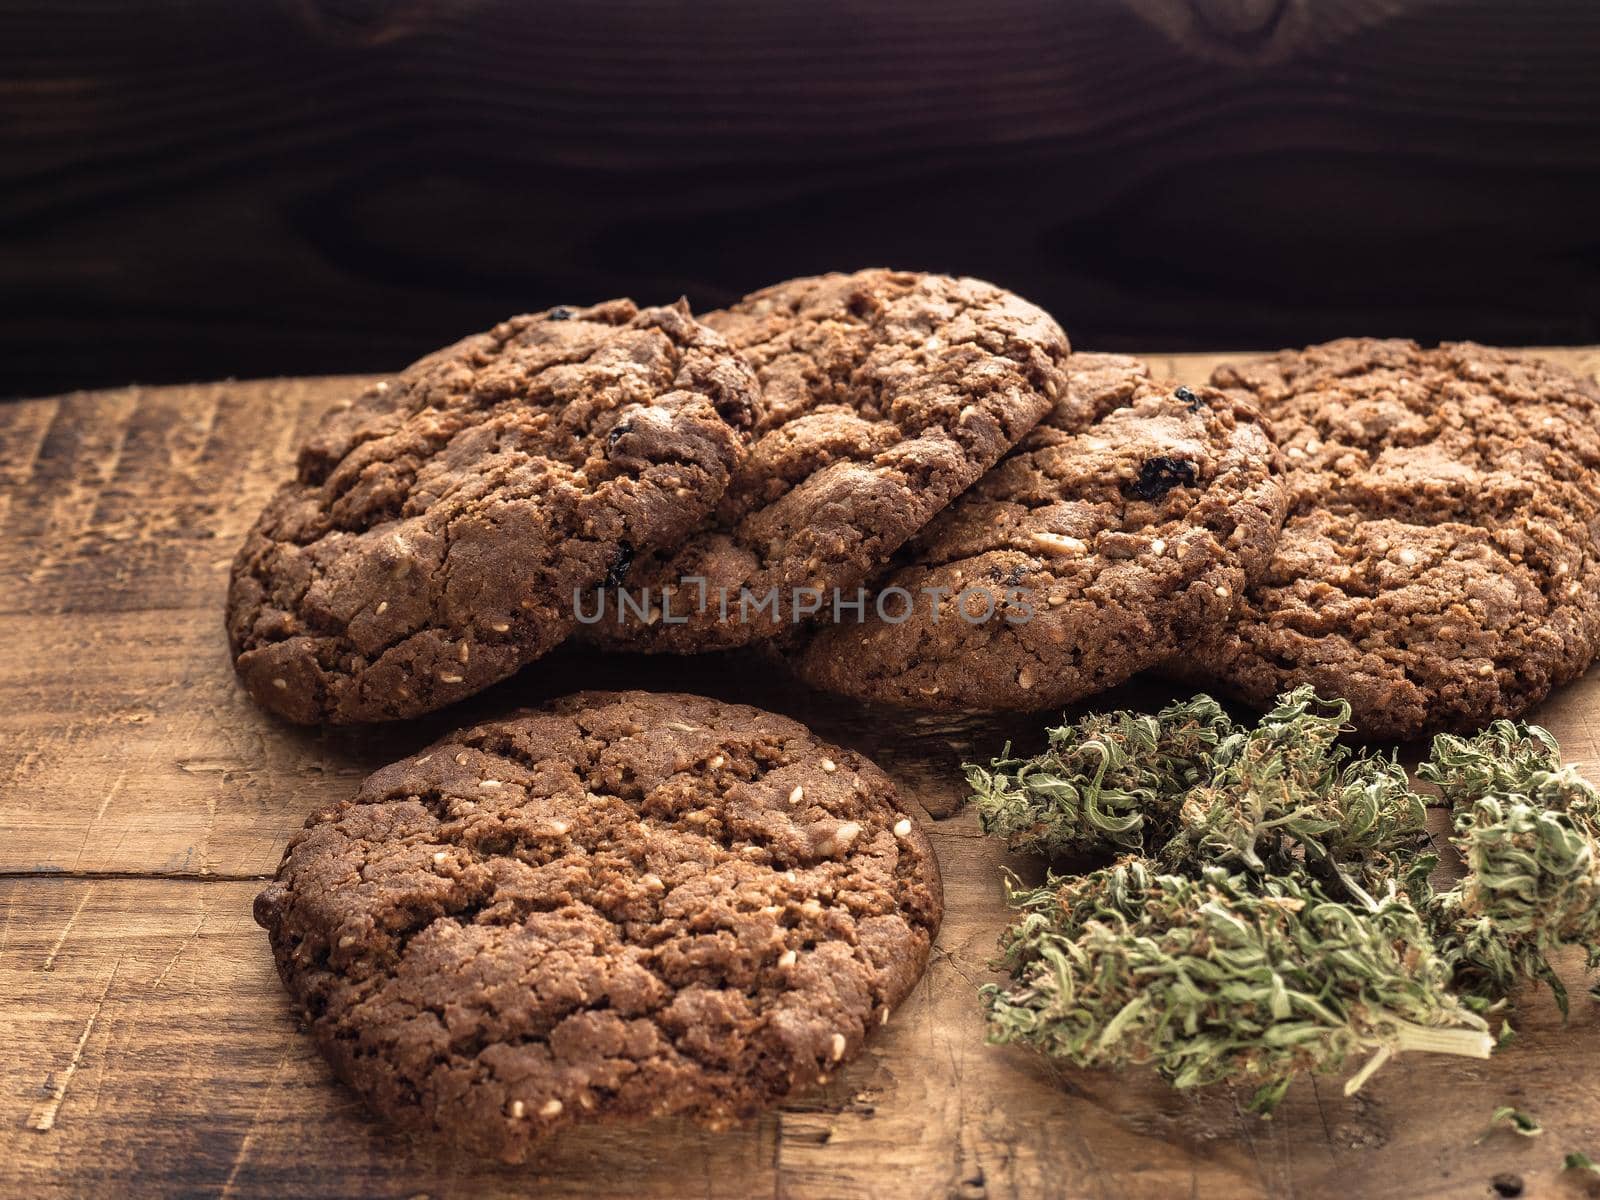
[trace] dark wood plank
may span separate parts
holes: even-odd
[[[1434,4],[1419,0],[1124,0],[858,5],[845,0],[644,0],[626,5],[420,0],[285,0],[275,5],[32,0],[0,14],[0,396],[126,382],[390,368],[514,310],[618,294],[712,306],[787,275],[880,263],[972,273],[1005,283],[1057,312],[1077,340],[1102,346],[1302,343],[1356,331],[1525,343],[1600,341],[1600,262],[1593,253],[1592,198],[1600,189],[1600,10],[1583,0]]]

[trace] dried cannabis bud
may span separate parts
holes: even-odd
[[[1439,736],[1418,775],[1436,784],[1453,809],[1455,845],[1462,855],[1467,874],[1454,888],[1436,895],[1419,885],[1443,953],[1456,969],[1456,986],[1487,1000],[1505,996],[1519,978],[1541,979],[1551,987],[1564,1014],[1568,1005],[1565,988],[1548,961],[1548,953],[1563,942],[1585,945],[1592,968],[1600,959],[1600,791],[1560,760],[1558,746],[1546,730],[1499,720],[1475,737]]]
[[[1213,757],[1211,778],[1188,792],[1178,809],[1179,828],[1159,856],[1170,869],[1191,870],[1212,863],[1262,874],[1285,874],[1305,866],[1322,875],[1338,879],[1347,894],[1366,899],[1350,867],[1360,867],[1368,856],[1417,849],[1425,835],[1425,806],[1410,789],[1404,770],[1392,757],[1363,756],[1350,762],[1349,751],[1337,741],[1351,713],[1347,701],[1321,701],[1308,686],[1283,695],[1255,729],[1237,731],[1220,742]]]
[[[1158,856],[1168,870],[1194,869],[1210,863],[1262,873],[1284,871],[1296,853],[1334,873],[1359,856],[1414,846],[1423,835],[1425,808],[1392,758],[1364,757],[1352,761],[1337,739],[1351,712],[1346,701],[1322,702],[1308,686],[1284,695],[1255,729],[1240,729],[1208,695],[1170,706],[1153,717],[1125,712],[1094,716],[1049,731],[1049,748],[1033,760],[1002,757],[987,770],[971,764],[965,769],[985,831],[1007,837],[1014,850],[1056,855],[1132,851]]]
[[[1393,755],[1353,754],[1339,742],[1350,708],[1301,688],[1284,695],[1254,728],[1238,726],[1206,695],[1145,716],[1125,712],[1094,716],[1049,731],[1048,750],[1031,760],[1005,757],[966,772],[984,828],[1017,848],[1049,855],[1122,854],[1113,866],[1010,895],[1022,915],[1001,940],[1009,983],[984,988],[992,1040],[1025,1043],[1081,1067],[1150,1064],[1179,1088],[1227,1080],[1255,1085],[1254,1107],[1270,1111],[1296,1072],[1336,1070],[1352,1053],[1372,1055],[1348,1085],[1353,1091],[1395,1051],[1419,1049],[1487,1057],[1494,1045],[1482,1018],[1520,978],[1545,979],[1567,1001],[1547,955],[1559,943],[1579,943],[1600,964],[1600,792],[1561,762],[1554,738],[1540,728],[1501,721],[1472,738],[1441,736],[1421,771],[1450,805],[1466,875],[1456,887],[1440,893],[1430,887],[1424,803]]]
[[[1197,878],[1154,873],[1145,862],[1130,857],[1106,869],[1011,896],[1024,917],[1003,936],[1003,961],[1012,982],[984,988],[992,1041],[1027,1044],[1076,1066],[1109,1067],[1149,1064],[1180,1089],[1227,1080],[1256,1086],[1251,1107],[1270,1112],[1299,1070],[1334,1071],[1352,1054],[1372,1055],[1348,1088],[1353,1091],[1394,1052],[1416,1049],[1487,1057],[1495,1044],[1482,1019],[1458,1003],[1447,989],[1451,969],[1431,949],[1423,920],[1401,895],[1388,893],[1366,910],[1329,897],[1314,880],[1293,877],[1252,879],[1210,866]]]
[[[970,763],[965,769],[984,831],[1007,838],[1013,849],[1053,857],[1102,851],[1145,850],[1147,825],[1153,827],[1156,846],[1171,836],[1182,794],[1209,776],[1209,759],[1223,739],[1235,732],[1235,724],[1209,696],[1198,696],[1189,702],[1172,705],[1154,716],[1124,712],[1088,716],[1077,724],[1048,730],[1049,748],[1033,759],[1011,758],[1009,744],[988,770]]]

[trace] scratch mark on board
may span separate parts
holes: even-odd
[[[219,1194],[219,1200],[226,1200],[232,1193],[239,1171],[246,1160],[262,1116],[277,1087],[280,1077],[289,1057],[294,1041],[293,1030],[285,1039],[282,1054],[269,1080],[261,1100],[252,1114],[251,1121],[235,1155],[228,1175]]]
[[[152,984],[152,990],[160,988],[183,953],[196,939],[200,933],[208,914],[205,910],[202,910],[195,927],[183,940],[177,950]]]
[[[41,968],[44,972],[51,970],[72,929],[95,890],[96,885],[90,884],[73,913],[64,926],[54,944],[47,955]]]
[[[109,992],[115,980],[123,960],[120,956],[116,961],[103,989],[78,1038],[70,1059],[47,1100],[29,1116],[29,1127],[39,1132],[49,1132],[53,1127],[69,1086],[82,1061],[84,1050],[95,1025],[105,1006]]]
[[[118,775],[106,794],[95,816],[87,825],[77,853],[69,870],[74,871],[78,869],[91,836],[95,829],[103,819],[112,801],[121,790],[125,783],[128,773],[125,768]]]

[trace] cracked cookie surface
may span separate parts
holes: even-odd
[[[935,519],[874,584],[877,594],[863,621],[844,611],[842,621],[822,624],[791,653],[796,674],[817,688],[909,706],[1032,709],[1056,707],[1115,685],[1175,654],[1189,637],[1229,617],[1246,582],[1265,569],[1287,505],[1279,457],[1253,408],[1211,389],[1152,382],[1143,363],[1127,357],[1078,353],[1069,364],[1069,400],[995,468]]]
[[[467,1149],[518,1162],[544,1137],[570,1124],[684,1114],[714,1125],[750,1116],[850,1059],[922,975],[943,908],[936,859],[917,822],[900,810],[889,778],[860,755],[825,744],[794,720],[686,694],[579,693],[530,712],[465,730],[369,777],[354,799],[313,815],[289,846],[276,880],[256,900],[255,917],[269,932],[281,977],[333,1066],[378,1112],[407,1128],[439,1130]]]
[[[226,623],[238,675],[257,703],[297,723],[383,720],[419,715],[484,689],[553,648],[576,627],[575,595],[625,571],[634,553],[681,538],[711,510],[739,460],[758,399],[753,374],[719,336],[691,319],[686,305],[641,310],[622,300],[519,317],[429,356],[327,415],[299,452],[296,477],[267,504],[234,562]]]
[[[1291,514],[1266,576],[1247,592],[1236,621],[1197,646],[1185,676],[1219,680],[1236,696],[1263,707],[1280,691],[1304,683],[1351,701],[1355,726],[1369,738],[1401,739],[1439,730],[1473,730],[1495,718],[1518,716],[1587,667],[1600,651],[1600,387],[1541,360],[1464,342],[1426,351],[1407,341],[1350,339],[1217,369],[1212,383],[1258,403],[1277,431],[1289,469]]]
[[[1051,316],[1009,292],[976,280],[879,269],[794,280],[756,292],[731,308],[704,316],[752,363],[762,384],[764,410],[750,455],[738,470],[707,528],[677,549],[640,559],[626,580],[646,616],[612,599],[599,622],[585,628],[586,638],[612,648],[674,653],[729,648],[787,633],[799,590],[853,589],[952,499],[988,469],[1064,396],[1068,340]],[[665,588],[676,588],[663,619],[658,601]],[[776,609],[759,607],[768,595],[777,596]]]

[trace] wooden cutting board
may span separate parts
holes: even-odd
[[[282,726],[253,709],[232,681],[220,615],[232,551],[317,415],[361,381],[325,378],[109,391],[0,405],[0,1061],[0,1196],[379,1196],[880,1197],[1462,1196],[1582,1194],[1600,1178],[1559,1171],[1567,1150],[1600,1154],[1600,1014],[1572,970],[1573,1018],[1563,1025],[1547,996],[1530,994],[1518,1010],[1518,1040],[1490,1063],[1402,1059],[1348,1100],[1334,1077],[1297,1083],[1272,1121],[1251,1117],[1228,1088],[1180,1095],[1145,1073],[1052,1072],[1025,1052],[985,1046],[976,994],[1004,921],[999,850],[961,807],[960,762],[993,754],[1007,738],[1034,747],[1047,718],[921,717],[818,697],[740,655],[659,660],[562,654],[451,713],[393,728],[311,731]],[[745,1128],[715,1135],[682,1123],[568,1135],[541,1166],[489,1166],[385,1129],[335,1080],[292,1019],[250,904],[308,811],[350,794],[365,773],[466,721],[583,686],[689,689],[782,711],[877,759],[927,812],[947,884],[948,914],[925,979],[861,1058],[828,1085]],[[1592,776],[1600,779],[1600,670],[1537,713]],[[1544,1122],[1543,1137],[1485,1130],[1496,1106],[1515,1103]],[[1217,356],[1156,356],[1156,365],[1187,381],[1204,380]],[[1098,699],[1097,705],[1158,704],[1172,693],[1143,683]],[[1600,347],[1549,353],[1585,373],[1600,370]]]

